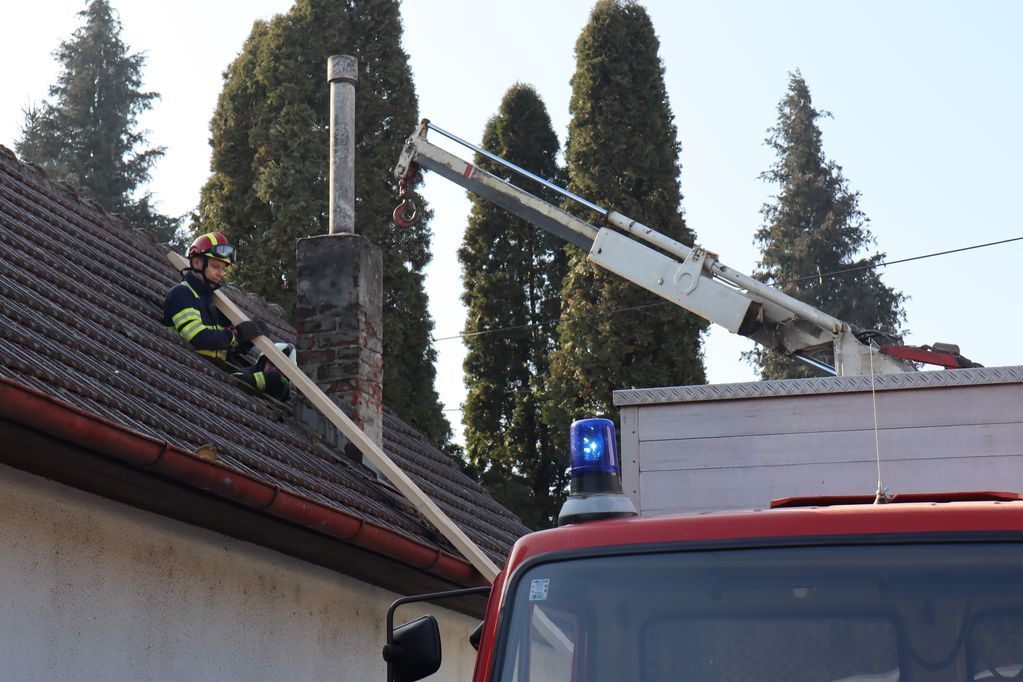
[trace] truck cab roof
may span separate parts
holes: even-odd
[[[668,543],[733,544],[740,542],[762,543],[776,541],[798,544],[802,541],[818,543],[823,539],[860,536],[948,535],[1023,531],[1023,496],[1017,493],[987,492],[956,493],[898,494],[886,504],[873,504],[873,497],[788,498],[773,502],[771,508],[736,511],[688,513],[653,517],[638,517],[573,524],[528,535],[517,541],[506,566],[512,567],[539,555],[549,553],[575,553],[603,547],[657,545]]]

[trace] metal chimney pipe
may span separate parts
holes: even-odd
[[[358,78],[358,61],[354,56],[336,55],[328,58],[327,72],[330,91],[330,156],[329,179],[330,188],[329,211],[329,234],[355,233],[355,91]]]

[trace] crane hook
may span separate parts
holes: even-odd
[[[418,210],[414,200],[413,192],[409,186],[408,181],[414,171],[410,168],[408,174],[399,180],[399,196],[402,200],[400,204],[395,208],[392,214],[392,220],[397,226],[405,228],[412,226],[418,217]]]
[[[394,210],[392,214],[392,219],[397,226],[405,228],[410,227],[414,224],[418,216],[418,211],[413,199],[404,199]]]

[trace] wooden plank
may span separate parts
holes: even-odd
[[[876,451],[873,429],[862,429],[857,431],[794,433],[754,436],[732,436],[651,441],[641,441],[639,447],[641,472],[803,464],[826,464],[856,461],[876,461]],[[1023,455],[1023,423],[882,429],[878,434],[882,462],[892,459],[932,459],[939,451],[943,458],[958,458],[974,461],[978,467],[986,456]]]
[[[836,495],[848,494],[873,495],[876,490],[877,472],[874,461],[820,465],[807,464],[769,467],[753,467],[641,473],[645,516],[680,512],[764,508],[774,499],[797,496]],[[893,493],[996,490],[1023,490],[1023,455],[985,457],[981,467],[975,459],[940,458],[882,461],[882,483]]]
[[[704,436],[823,432],[873,428],[873,413],[870,392],[868,392],[690,402],[639,407],[639,430],[643,440],[655,440]],[[965,425],[1016,422],[1020,420],[1020,414],[1010,406],[1023,403],[1023,384],[993,384],[983,385],[885,391],[877,392],[878,423],[881,428],[892,426],[918,426]]]
[[[253,343],[331,423],[339,429],[384,475],[409,501],[424,516],[440,531],[487,580],[492,583],[500,571],[489,558],[384,452],[379,446],[365,435],[352,421],[317,385],[282,353],[268,337],[262,335],[253,339]],[[213,295],[215,304],[234,326],[249,319],[244,312],[233,303],[222,290],[217,289]],[[169,251],[168,258],[179,270],[188,267],[188,262],[182,255]]]

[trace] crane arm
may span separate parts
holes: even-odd
[[[590,261],[734,333],[747,336],[772,351],[799,358],[838,374],[866,374],[870,372],[890,373],[916,370],[914,365],[895,357],[879,354],[857,338],[854,327],[721,263],[715,254],[697,246],[691,248],[621,214],[601,208],[456,137],[425,120],[407,140],[393,174],[401,180],[410,177],[418,167],[430,170],[513,214],[586,251]],[[579,202],[603,216],[606,226],[595,226],[430,142],[426,137],[431,129]],[[834,350],[836,366],[832,368],[808,357],[808,353],[831,346]]]

